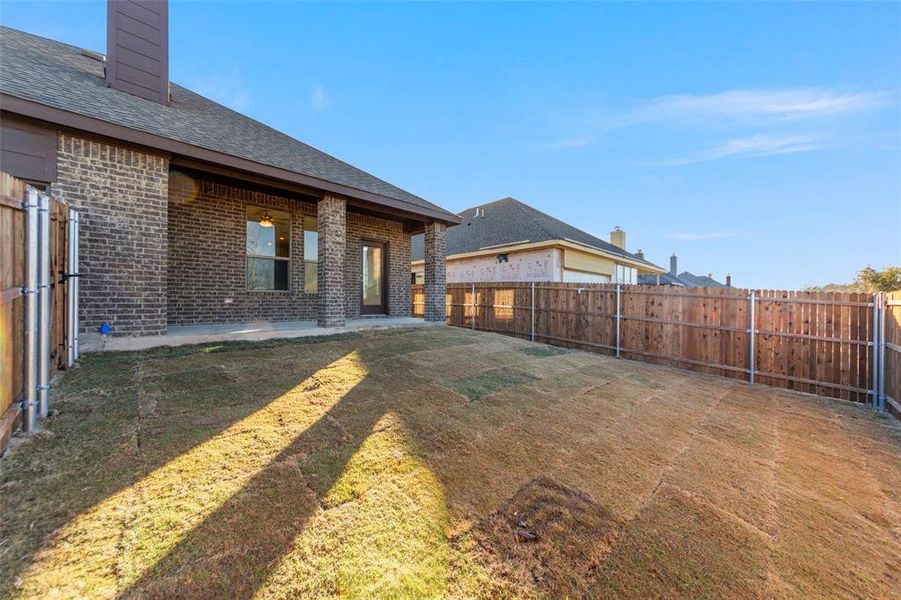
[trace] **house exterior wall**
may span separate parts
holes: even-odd
[[[295,197],[291,194],[240,187],[212,176],[174,171],[170,177],[168,306],[169,324],[174,326],[255,321],[318,320],[319,293],[304,293],[304,250],[303,217],[318,217],[318,206],[305,197]],[[362,214],[347,210],[345,214],[346,230],[342,257],[330,252],[343,274],[344,297],[335,303],[345,310],[346,318],[356,318],[360,315],[361,285],[360,240],[365,239],[388,242],[389,266],[389,313],[394,317],[411,315],[410,280],[406,267],[410,262],[410,235],[404,232],[402,222]],[[246,289],[246,210],[250,205],[288,212],[291,216],[291,259],[288,291],[251,291]],[[328,247],[320,218],[319,248]],[[320,276],[323,268],[320,260]]]
[[[590,253],[567,248],[564,250],[563,265],[564,269],[580,271],[588,273],[606,275],[612,277],[614,273],[615,261]]]
[[[81,331],[96,332],[102,323],[109,322],[114,336],[163,335],[169,325],[176,326],[251,321],[318,320],[318,294],[303,292],[303,217],[317,217],[317,205],[307,197],[243,187],[216,176],[172,170],[165,156],[76,135],[59,134],[57,152],[57,179],[52,185],[53,194],[81,211]],[[361,295],[361,240],[386,242],[388,253],[388,313],[392,316],[411,315],[410,275],[411,237],[401,221],[347,210],[342,272],[345,290],[343,301],[346,318],[359,318]],[[291,213],[291,262],[288,291],[250,291],[246,289],[246,209],[249,204]]]
[[[347,318],[359,318],[362,299],[362,249],[361,244],[363,240],[383,242],[387,243],[388,265],[388,312],[389,316],[408,317],[412,314],[411,282],[408,269],[411,261],[411,234],[405,231],[402,222],[354,212],[348,212],[346,239],[347,247],[345,269],[345,286],[347,297]]]
[[[103,322],[109,322],[114,336],[158,335],[165,333],[167,324],[167,241],[169,164],[166,157],[67,134],[59,134],[57,152],[57,177],[52,186],[53,193],[80,211],[81,243],[80,255],[81,327],[83,332],[96,331]]]
[[[317,217],[317,207],[314,203],[299,201],[291,196],[238,187],[217,178],[200,176],[194,173],[172,171],[169,189],[169,231],[168,310],[169,324],[174,326],[251,321],[316,320],[317,294],[304,293],[303,254],[303,221],[305,216]],[[291,216],[291,258],[288,291],[252,291],[246,289],[246,210],[249,205],[288,212]]]
[[[508,254],[508,262],[499,263],[495,254],[485,256],[447,261],[447,283],[457,283],[503,281],[562,281],[562,251],[556,248],[545,248]],[[413,268],[414,273],[423,272],[424,266],[420,264]]]
[[[617,265],[630,267],[607,257],[566,247],[562,248],[545,248],[507,252],[500,248],[488,255],[465,258],[451,258],[447,260],[447,283],[535,281],[600,283],[615,282]],[[424,266],[421,260],[411,267],[416,283],[423,283]],[[508,257],[507,262],[499,262],[497,256],[506,253]],[[639,269],[634,269],[638,272],[646,272]]]

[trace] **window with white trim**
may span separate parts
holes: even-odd
[[[614,283],[621,284],[637,284],[637,269],[633,267],[617,264],[614,270]]]

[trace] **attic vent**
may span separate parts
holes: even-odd
[[[476,208],[475,211],[474,218],[483,217],[485,216],[484,208]]]

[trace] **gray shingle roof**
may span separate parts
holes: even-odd
[[[686,271],[675,276],[668,272],[660,275],[660,284],[665,285],[672,285],[688,287],[696,287],[719,288],[727,286],[708,276],[699,276]],[[638,284],[655,285],[657,282],[656,275],[642,275],[638,277]]]
[[[657,266],[618,247],[555,218],[513,198],[506,198],[469,208],[457,214],[464,219],[462,224],[447,228],[447,256],[476,251],[488,247],[528,242],[532,243],[556,240],[569,240],[653,266]],[[413,237],[413,260],[421,260],[424,256],[424,242],[422,234]],[[483,216],[474,216],[478,207]]]
[[[246,116],[242,115],[174,83],[170,85],[171,101],[168,107],[107,87],[102,62],[83,55],[80,48],[6,27],[0,27],[0,91],[15,97],[170,139],[360,190],[409,204],[412,213],[418,207],[452,215],[448,211]]]

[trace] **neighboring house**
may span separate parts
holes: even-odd
[[[731,276],[727,274],[725,284],[717,281],[713,279],[712,274],[705,276],[701,276],[690,273],[686,271],[678,273],[677,257],[674,253],[670,259],[670,268],[669,272],[658,275],[641,275],[638,279],[639,283],[645,285],[669,285],[683,287],[708,287],[712,288],[723,287],[731,287]]]
[[[459,214],[464,223],[447,229],[447,282],[452,283],[482,281],[539,281],[605,283],[609,282],[636,283],[640,274],[664,274],[663,269],[625,250],[625,233],[618,228],[611,233],[611,242],[602,240],[513,198],[506,198],[464,210]],[[425,268],[423,237],[415,236],[413,240],[412,280],[422,283]]]
[[[460,222],[456,215],[168,80],[168,5],[163,1],[109,3],[107,56],[5,27],[0,32],[0,135],[0,170],[43,187],[81,211],[81,323],[87,332],[108,321],[114,335],[139,336],[164,334],[170,326],[288,320],[317,320],[321,326],[338,326],[363,314],[411,315],[411,234],[424,233],[428,252],[426,319],[444,321],[444,227]]]

